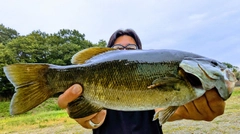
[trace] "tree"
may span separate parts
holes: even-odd
[[[228,68],[234,68],[232,67],[234,66],[229,63],[223,62],[223,65],[224,63],[227,67]]]
[[[17,63],[33,63],[46,62],[48,47],[44,45],[45,39],[40,35],[36,33],[31,33],[30,35],[26,36],[21,36],[15,39],[14,39],[6,44],[6,49],[10,51],[9,52],[5,54],[10,58],[8,62],[7,62],[8,64]]]
[[[9,41],[13,39],[18,37],[19,35],[19,34],[16,30],[6,27],[2,24],[0,24],[0,43],[2,43],[4,45]]]
[[[100,41],[96,44],[94,45],[97,47],[106,47],[107,45],[106,41],[104,40],[98,40]]]
[[[84,39],[85,41],[85,34],[78,33],[80,32],[76,30],[62,29],[56,34],[55,35],[59,37],[60,40],[61,38],[60,42],[61,40],[62,44],[67,43],[80,44]]]
[[[2,68],[7,65],[6,53],[7,53],[5,46],[1,43],[0,44],[0,69],[1,67],[0,74],[0,100],[1,102],[1,98],[11,98],[12,95],[14,91],[14,89],[13,85],[9,82],[4,73]]]
[[[70,65],[71,63],[71,59],[74,54],[83,49],[90,47],[94,46],[93,45],[90,41],[84,39],[85,35],[80,33],[76,30],[61,29],[58,33],[57,33],[49,35],[46,41],[46,44],[49,48],[49,52],[48,63],[56,64],[61,65]]]

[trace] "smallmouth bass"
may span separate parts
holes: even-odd
[[[83,93],[79,98],[69,104],[70,117],[75,118],[79,118],[87,116],[97,112],[103,109],[109,109],[127,111],[149,110],[157,108],[167,108],[159,112],[154,115],[154,120],[158,118],[161,125],[175,112],[178,107],[196,99],[203,95],[206,91],[211,89],[216,88],[220,96],[225,100],[229,98],[235,85],[236,79],[234,75],[223,63],[192,53],[174,50],[131,50],[125,51],[108,48],[90,48],[81,51],[73,56],[72,61],[74,65],[62,66],[40,63],[15,64],[4,67],[4,71],[7,77],[15,87],[16,92],[11,100],[10,111],[11,115],[20,114],[26,112],[37,106],[49,98],[56,93],[63,92],[72,85],[77,83],[83,86]]]

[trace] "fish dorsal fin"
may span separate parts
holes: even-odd
[[[71,60],[71,63],[74,64],[82,64],[84,63],[91,58],[99,54],[104,53],[108,51],[116,50],[117,49],[109,48],[103,48],[97,47],[93,47],[91,48],[85,49],[81,51],[80,51],[73,56]]]

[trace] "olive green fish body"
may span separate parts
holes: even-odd
[[[236,79],[232,72],[227,69],[222,63],[196,54],[181,51],[171,50],[142,50],[126,51],[114,50],[110,48],[90,48],[77,53],[72,59],[72,63],[78,65],[60,66],[48,64],[15,64],[4,67],[4,71],[9,79],[15,87],[16,91],[11,102],[10,110],[11,114],[19,114],[27,111],[35,107],[56,93],[64,91],[73,84],[77,83],[82,85],[84,90],[81,97],[69,104],[70,116],[74,118],[84,117],[105,108],[110,109],[127,111],[146,110],[164,107],[171,107],[163,112],[172,113],[176,110],[177,106],[183,105],[203,95],[205,91],[216,87],[220,95],[225,100],[231,95]],[[170,115],[169,113],[161,122],[163,124]],[[156,114],[156,118],[162,115]]]
[[[68,87],[75,83],[78,83],[82,85],[84,89],[83,95],[86,99],[91,101],[91,102],[103,107],[118,110],[132,111],[135,110],[146,110],[151,109],[162,106],[162,107],[169,106],[171,101],[172,105],[181,105],[185,103],[198,97],[196,91],[191,87],[190,83],[188,83],[182,78],[178,74],[178,70],[177,63],[172,63],[172,68],[166,63],[141,63],[143,64],[135,63],[131,63],[126,65],[127,62],[122,61],[117,63],[113,62],[99,64],[95,66],[83,67],[79,67],[68,69],[68,73],[59,71],[57,76],[50,74],[48,78],[51,83],[59,83],[57,84],[51,84],[53,90],[58,88],[59,92],[64,91]],[[165,83],[161,86],[153,88],[148,88],[148,86],[152,85],[153,81],[158,79],[164,81],[171,82],[166,78],[171,77],[175,83]],[[159,68],[160,64],[163,68]],[[185,102],[181,101],[185,99]]]

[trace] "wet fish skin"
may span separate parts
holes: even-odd
[[[176,110],[177,106],[183,105],[203,95],[205,91],[216,87],[221,97],[225,100],[229,97],[233,89],[233,84],[236,80],[235,76],[220,62],[191,53],[181,51],[169,50],[147,50],[121,51],[109,49],[91,48],[76,54],[72,59],[72,63],[76,64],[80,63],[80,65],[63,66],[59,66],[48,64],[15,64],[4,67],[4,71],[6,75],[16,88],[16,91],[11,102],[10,111],[12,115],[23,113],[35,107],[56,93],[64,91],[73,84],[78,83],[82,85],[84,89],[81,99],[70,104],[70,111],[76,111],[69,115],[74,118],[83,117],[89,114],[100,110],[104,108],[127,111],[146,110],[162,107],[169,107],[173,110]],[[167,113],[167,117],[160,123],[162,123],[171,115]],[[78,110],[80,106],[82,110]],[[230,85],[226,83],[231,83]]]

